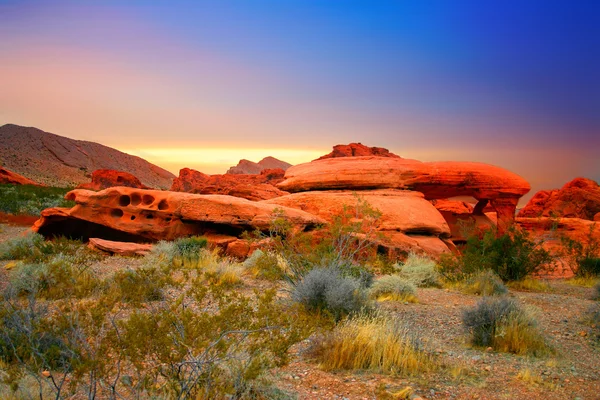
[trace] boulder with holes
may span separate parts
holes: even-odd
[[[73,190],[66,195],[67,199],[75,201],[76,205],[71,208],[51,208],[43,211],[40,218],[34,225],[33,230],[47,237],[62,236],[76,237],[86,240],[92,237],[115,241],[138,242],[154,242],[160,240],[171,240],[185,236],[210,234],[238,238],[245,232],[257,230],[268,231],[276,208],[280,209],[284,218],[297,230],[309,230],[318,225],[325,223],[323,219],[303,211],[276,205],[254,202],[237,197],[221,195],[203,195],[122,187],[116,187],[97,192],[79,189]]]

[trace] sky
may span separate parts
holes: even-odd
[[[525,177],[535,190],[555,188],[580,175],[600,182],[600,2],[593,0],[471,0],[321,1],[317,0],[111,1],[0,1],[0,122],[34,127],[71,138],[98,142],[144,158],[176,173],[185,166],[207,173],[223,173],[241,158],[257,161],[268,154],[297,165],[329,152],[333,145],[354,142],[387,148],[403,157],[424,160],[480,161],[504,167]]]

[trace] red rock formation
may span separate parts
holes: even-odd
[[[331,158],[348,157],[368,156],[391,157],[396,158],[400,158],[398,155],[391,153],[387,149],[379,147],[369,147],[364,145],[360,143],[351,143],[347,145],[338,145],[334,146],[332,152],[321,157],[316,160],[319,160]]]
[[[231,167],[227,172],[227,174],[258,174],[262,171],[266,169],[279,169],[286,170],[292,165],[288,163],[277,159],[273,157],[266,157],[257,163],[247,160],[243,159],[239,162],[237,166]]]
[[[127,172],[107,169],[101,169],[93,171],[91,181],[90,183],[81,184],[76,188],[81,189],[85,189],[97,191],[113,187],[120,187],[118,186],[145,189],[150,189],[150,188],[142,184],[138,178]]]
[[[26,185],[44,186],[16,173],[10,171],[0,166],[0,184]]]
[[[77,189],[68,193],[66,198],[75,201],[76,205],[70,209],[62,208],[52,208],[44,210],[40,219],[35,223],[33,230],[50,237],[60,235],[80,237],[84,239],[96,237],[110,240],[140,242],[163,240],[172,240],[179,237],[209,233],[220,233],[237,236],[246,231],[260,230],[264,231],[269,230],[275,208],[282,209],[287,219],[296,229],[304,230],[326,221],[300,210],[254,202],[232,196],[214,195],[202,195],[118,187],[103,190],[99,192]]]
[[[474,213],[474,207],[469,203],[462,201],[440,199],[430,201],[444,218],[450,228],[452,242],[457,243],[465,242],[469,235],[476,234],[496,227],[496,222],[488,216],[484,214],[478,214]]]
[[[425,252],[436,256],[444,252],[448,252],[448,248],[441,239],[450,236],[450,229],[440,213],[427,201],[421,193],[408,191],[390,190],[376,190],[372,191],[362,191],[357,194],[349,191],[321,191],[297,193],[261,202],[299,209],[320,217],[331,223],[335,216],[346,214],[353,216],[353,221],[361,221],[363,217],[360,209],[362,204],[367,204],[371,209],[378,210],[381,214],[373,228],[373,236],[378,237],[377,244],[389,251],[397,253],[406,253],[410,251]]]
[[[233,196],[255,201],[269,199],[289,194],[279,189],[274,185],[282,181],[285,172],[281,169],[266,169],[255,175],[230,174],[218,175],[207,175],[192,169],[185,168],[180,171],[179,177],[174,180],[170,190],[173,191],[203,194],[220,194]]]
[[[427,162],[398,158],[389,158],[368,156],[324,159],[294,166],[286,171],[285,180],[277,185],[280,189],[292,192],[341,189],[350,190],[360,190],[388,188],[419,191],[424,194],[426,199],[442,199],[460,196],[472,196],[480,202],[475,208],[474,213],[483,214],[483,208],[489,203],[498,214],[498,229],[501,234],[514,219],[514,215],[519,198],[530,190],[529,184],[521,177],[507,170],[487,164],[467,162]]]
[[[519,217],[554,217],[577,218],[589,220],[594,220],[595,215],[600,212],[600,186],[593,180],[582,178],[577,178],[572,181],[564,185],[561,189],[557,189],[550,191],[541,191],[535,194],[529,202],[519,213]]]
[[[106,240],[98,238],[89,238],[88,247],[112,254],[116,254],[124,256],[131,256],[136,255],[143,256],[149,253],[152,248],[152,244],[144,244],[129,242],[121,242]]]

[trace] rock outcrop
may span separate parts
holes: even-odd
[[[138,178],[126,172],[107,169],[101,169],[93,172],[92,175],[91,182],[78,185],[76,189],[85,189],[97,191],[113,187],[119,187],[119,186],[143,189],[150,189],[150,188],[142,184]]]
[[[489,229],[494,229],[496,226],[495,218],[490,218],[490,216],[482,213],[476,214],[472,205],[466,202],[462,201],[443,199],[430,201],[443,217],[449,226],[451,233],[451,241],[456,244],[464,243],[470,234],[478,234]]]
[[[493,207],[498,216],[498,228],[501,233],[513,221],[517,203],[520,198],[530,190],[529,184],[521,177],[507,170],[489,164],[466,162],[427,162],[391,157],[362,156],[324,159],[294,166],[286,171],[285,180],[277,185],[280,189],[291,192],[322,190],[340,190],[398,189],[422,192],[426,199],[444,199],[459,196],[471,196],[479,201],[473,212],[479,215],[483,214],[483,210],[488,203]]]
[[[0,127],[0,158],[3,162],[4,167],[37,182],[52,186],[63,187],[72,187],[89,182],[91,172],[98,169],[109,169],[127,172],[139,178],[143,184],[153,188],[166,189],[170,187],[172,180],[175,176],[169,172],[138,157],[130,155],[100,144],[86,141],[75,140],[50,133],[34,128],[8,124]]]
[[[26,185],[32,185],[39,186],[41,185],[25,177],[1,167],[0,168],[0,184]]]
[[[288,163],[269,156],[264,158],[257,163],[244,159],[240,160],[237,166],[230,167],[226,174],[260,174],[262,170],[269,169],[279,169],[286,170],[292,165]]]
[[[347,145],[338,145],[334,146],[332,152],[321,157],[316,160],[319,160],[331,158],[347,157],[370,156],[387,157],[400,158],[399,156],[392,153],[387,149],[379,147],[369,147],[364,145],[360,143],[351,143]]]
[[[526,218],[545,217],[554,217],[577,218],[589,220],[594,220],[596,214],[600,212],[600,185],[593,180],[582,178],[576,178],[559,189],[548,191],[541,191],[535,194],[524,208],[520,211],[518,216]]]
[[[76,205],[71,208],[51,208],[43,211],[40,219],[35,223],[33,230],[47,237],[62,235],[87,239],[94,237],[115,241],[142,242],[174,239],[180,237],[215,233],[238,237],[245,232],[257,230],[265,231],[269,229],[276,208],[281,209],[289,223],[297,230],[311,229],[319,224],[326,223],[323,219],[296,209],[255,202],[231,196],[217,195],[205,195],[116,187],[97,192],[79,189],[73,190],[66,195],[67,199],[75,201]]]
[[[409,191],[393,190],[384,190],[362,191],[358,193],[347,191],[318,191],[297,193],[264,201],[262,203],[277,205],[299,209],[320,217],[332,223],[334,217],[346,214],[355,222],[363,220],[366,214],[363,209],[365,204],[372,210],[376,210],[380,213],[371,232],[372,238],[377,238],[376,244],[397,255],[405,255],[410,251],[426,253],[436,256],[449,251],[443,239],[450,237],[450,229],[441,214],[424,197],[421,193]]]
[[[238,174],[208,175],[192,169],[185,168],[180,170],[179,177],[174,180],[170,190],[172,191],[202,194],[220,194],[233,196],[255,201],[269,199],[289,194],[279,189],[275,185],[283,180],[285,172],[281,169],[266,169],[255,175]]]

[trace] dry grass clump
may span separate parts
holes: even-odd
[[[370,289],[369,293],[371,298],[381,301],[397,301],[414,303],[418,301],[416,295],[416,286],[399,276],[393,275],[386,275],[377,280]]]
[[[598,282],[594,288],[594,290],[592,298],[594,300],[600,300],[600,282]]]
[[[574,286],[578,286],[590,288],[595,286],[596,284],[600,285],[600,277],[593,275],[583,275],[579,276],[576,276],[570,279],[567,279],[565,282],[569,284]]]
[[[490,269],[480,271],[471,277],[467,279],[464,283],[460,285],[461,289],[465,292],[471,294],[486,296],[502,295],[507,293],[507,288],[497,274]]]
[[[418,287],[441,287],[441,278],[435,261],[426,256],[418,255],[414,253],[410,253],[406,261],[401,267],[399,274],[401,277]]]
[[[328,370],[342,369],[353,370],[369,370],[393,374],[413,374],[435,370],[435,363],[432,357],[418,346],[417,341],[399,321],[381,313],[371,314],[363,314],[346,320],[316,343],[314,353],[319,360],[323,369]]]
[[[520,291],[538,292],[542,292],[546,293],[551,291],[552,289],[549,284],[545,281],[528,277],[521,280],[509,282],[508,286],[512,289]]]
[[[472,309],[465,310],[463,314],[463,323],[471,335],[471,342],[474,346],[491,347],[497,351],[519,354],[544,355],[551,351],[537,327],[537,322],[531,313],[521,307],[517,301],[509,298],[497,298],[485,297]]]

